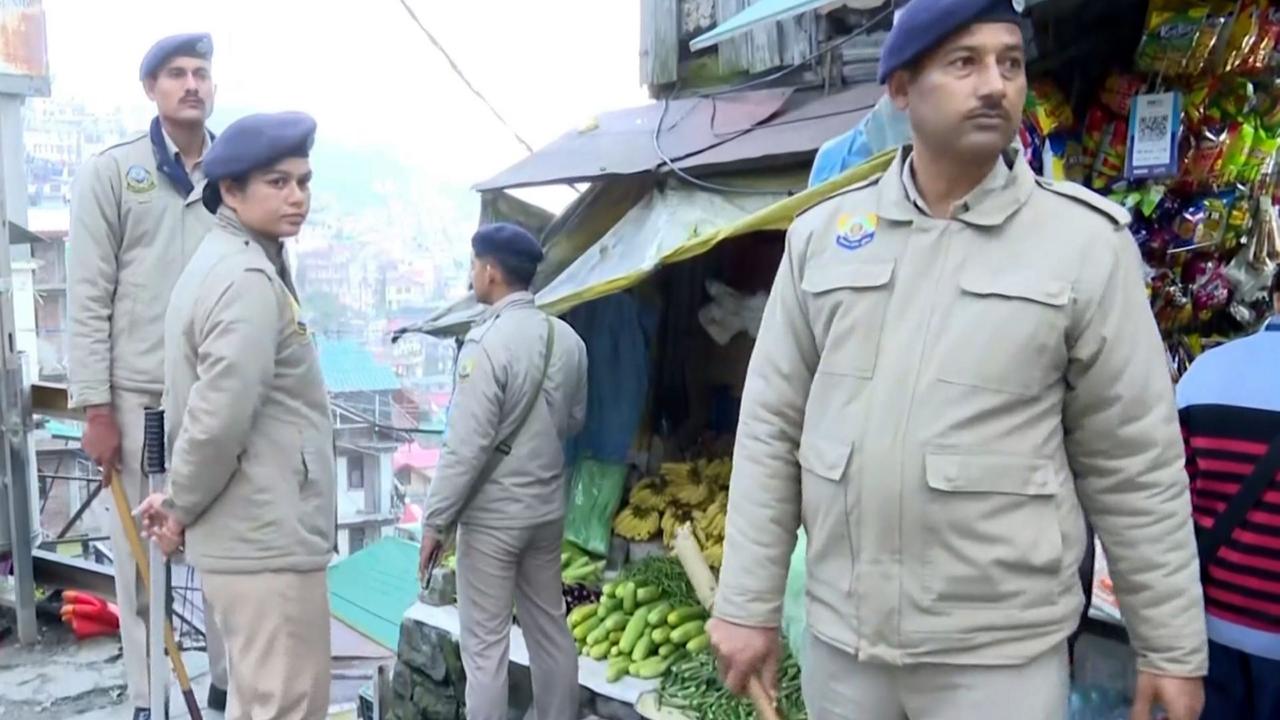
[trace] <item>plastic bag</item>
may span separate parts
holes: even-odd
[[[785,589],[782,622],[782,630],[792,653],[803,668],[806,659],[805,646],[807,638],[806,621],[806,556],[807,538],[804,530],[800,529],[797,534],[797,543],[791,558]]]
[[[604,556],[608,554],[612,532],[612,522],[624,495],[627,473],[627,465],[584,459],[577,463],[571,485],[565,521],[565,538],[588,552],[598,556]]]

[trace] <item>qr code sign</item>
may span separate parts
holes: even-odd
[[[1144,143],[1152,143],[1164,141],[1168,136],[1171,117],[1167,114],[1147,115],[1139,118],[1138,129],[1138,141]]]

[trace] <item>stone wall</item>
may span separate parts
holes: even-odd
[[[392,696],[388,720],[465,720],[464,696],[465,679],[458,642],[447,632],[422,623],[406,619],[402,622],[396,663],[392,679]]]

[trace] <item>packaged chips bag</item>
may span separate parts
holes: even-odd
[[[1216,65],[1216,71],[1223,74],[1237,71],[1257,38],[1262,25],[1262,10],[1259,0],[1239,0],[1238,8],[1231,21],[1230,26],[1220,47]]]
[[[1268,69],[1278,40],[1280,40],[1280,3],[1275,0],[1262,0],[1260,4],[1259,27],[1253,42],[1245,53],[1238,67],[1239,72],[1254,75],[1260,74]]]
[[[1075,124],[1070,105],[1060,89],[1051,81],[1044,79],[1031,82],[1025,105],[1025,114],[1043,139],[1054,133],[1069,130]]]
[[[1208,18],[1209,5],[1193,0],[1150,0],[1144,33],[1137,52],[1135,66],[1141,72],[1174,76],[1181,73],[1196,44],[1196,36]]]

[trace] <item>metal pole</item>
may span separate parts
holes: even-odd
[[[148,588],[149,600],[149,626],[148,630],[150,705],[152,718],[164,718],[169,674],[165,654],[164,631],[166,627],[167,605],[166,598],[168,586],[167,561],[154,541],[148,548],[149,573],[151,581]],[[165,464],[164,414],[161,408],[146,408],[144,412],[144,451],[145,471],[148,475],[150,493],[164,492]]]
[[[34,644],[38,639],[38,627],[36,619],[31,516],[32,502],[29,483],[29,464],[27,435],[32,425],[30,411],[30,393],[25,383],[22,354],[18,351],[13,299],[13,290],[9,225],[11,221],[25,221],[25,179],[22,141],[21,96],[0,93],[0,201],[3,205],[0,223],[0,416],[4,427],[3,482],[0,486],[7,497],[19,641],[24,645]]]

